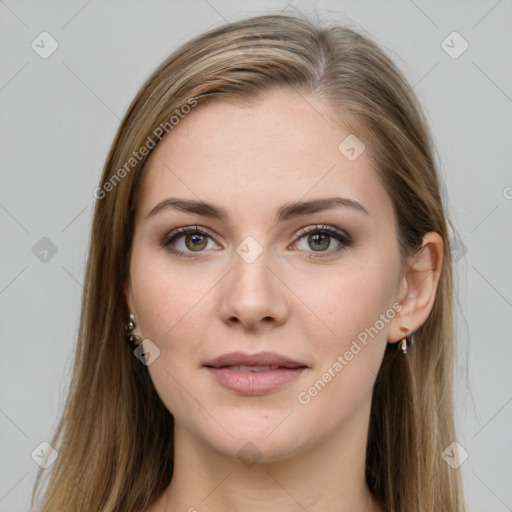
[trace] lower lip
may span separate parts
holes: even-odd
[[[257,372],[251,371],[245,372],[233,370],[226,367],[220,368],[206,367],[217,382],[228,389],[247,395],[254,395],[263,394],[274,390],[285,384],[297,379],[307,368],[282,368],[274,370],[262,371]]]

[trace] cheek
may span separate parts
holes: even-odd
[[[178,333],[186,326],[192,339],[197,322],[191,324],[190,319],[197,316],[197,311],[204,307],[207,292],[214,284],[214,280],[210,284],[207,276],[202,276],[190,266],[178,266],[169,264],[169,256],[162,250],[157,253],[149,250],[140,249],[133,252],[131,266],[131,276],[135,310],[139,319],[138,325],[142,332],[143,336],[149,338],[163,349],[167,349],[169,344],[182,337]]]
[[[190,272],[170,272],[170,265],[165,265],[156,258],[145,257],[143,253],[133,256],[132,286],[140,333],[144,339],[148,338],[159,348],[160,354],[148,368],[151,379],[159,396],[168,409],[174,414],[182,410],[192,410],[197,406],[187,393],[197,394],[194,390],[194,373],[201,364],[201,348],[205,341],[205,335],[209,330],[210,320],[206,311],[209,298],[205,291],[210,287],[205,279],[189,276]]]
[[[310,418],[324,418],[324,429],[333,429],[359,415],[356,411],[364,411],[370,401],[373,388],[386,346],[388,329],[392,314],[388,314],[387,322],[380,320],[389,310],[392,299],[382,280],[378,282],[370,282],[368,272],[364,275],[352,275],[338,282],[339,288],[322,296],[323,305],[329,313],[326,317],[326,323],[329,328],[322,331],[328,334],[324,339],[308,325],[304,326],[317,355],[317,363],[315,371],[300,390],[296,398],[302,414]]]
[[[366,260],[365,265],[351,266],[345,271],[333,273],[324,284],[322,288],[310,293],[314,306],[320,317],[325,318],[325,323],[331,332],[333,338],[341,341],[355,338],[361,331],[371,326],[392,306],[395,295],[398,276],[396,266],[391,262]]]
[[[375,376],[378,371],[386,346],[391,320],[397,315],[393,305],[398,274],[392,260],[377,259],[372,262],[368,260],[364,266],[352,266],[350,271],[333,276],[328,285],[311,297],[315,302],[312,306],[321,318],[325,319],[325,324],[322,330],[327,336],[320,340],[318,332],[313,330],[311,324],[304,326],[311,340],[315,340],[315,347],[319,360],[319,367],[315,377],[329,382],[328,386],[334,394],[348,392],[354,399],[354,393],[362,397],[371,390]],[[325,374],[330,369],[331,374]],[[346,395],[347,400],[352,399]]]
[[[138,320],[137,324],[144,339],[148,338],[159,348],[160,354],[148,368],[151,379],[160,398],[170,412],[180,418],[180,411],[193,411],[197,408],[196,415],[205,414],[191,397],[200,395],[194,387],[194,372],[201,364],[201,348],[205,341],[205,335],[208,331],[210,322],[206,310],[208,306],[208,295],[204,296],[209,286],[205,279],[190,276],[188,272],[170,273],[170,265],[159,262],[159,258],[143,258],[144,254],[134,255],[133,263],[132,286]]]

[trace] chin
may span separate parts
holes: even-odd
[[[256,425],[248,425],[242,426],[234,424],[232,426],[228,424],[224,425],[229,434],[222,430],[222,435],[214,438],[210,436],[203,439],[208,445],[221,455],[231,458],[235,458],[249,467],[256,462],[261,463],[271,463],[287,459],[293,454],[306,450],[308,444],[312,444],[312,440],[302,439],[300,429],[294,429],[292,425],[283,426],[287,419],[280,425],[278,420],[270,429],[267,422]]]

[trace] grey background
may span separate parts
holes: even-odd
[[[0,202],[1,238],[0,309],[1,313],[0,400],[0,511],[28,511],[29,497],[38,467],[30,455],[42,441],[49,440],[61,409],[69,380],[78,324],[83,277],[94,199],[92,195],[119,122],[134,95],[152,70],[172,51],[192,37],[212,27],[250,15],[281,11],[288,6],[282,1],[256,1],[239,3],[232,0],[154,1],[28,1],[0,0],[0,117],[1,171]],[[470,455],[462,465],[469,511],[503,512],[512,510],[512,379],[511,374],[512,256],[512,146],[512,5],[511,1],[333,1],[309,2],[296,0],[292,6],[368,31],[384,48],[407,76],[428,115],[446,185],[447,205],[461,244],[457,255],[457,329],[460,347],[457,374],[457,441]],[[468,42],[469,48],[456,59],[447,54],[441,43],[455,30]],[[58,49],[44,60],[30,46],[46,30],[58,43]],[[46,236],[58,251],[53,255],[39,252]],[[461,48],[460,41],[453,42],[454,51]]]

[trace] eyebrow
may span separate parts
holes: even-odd
[[[360,203],[352,199],[340,197],[330,197],[306,201],[287,203],[278,209],[276,213],[277,220],[281,222],[297,216],[315,213],[336,207],[345,207],[369,215],[368,210]],[[226,209],[207,202],[176,197],[170,197],[163,200],[153,207],[146,217],[146,220],[159,213],[170,209],[174,209],[211,218],[217,218],[223,221],[227,220],[229,215]]]

